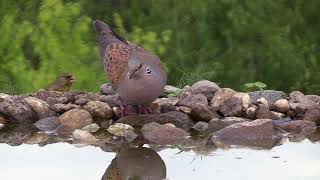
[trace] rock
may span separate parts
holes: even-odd
[[[276,110],[274,111],[285,113],[289,111],[290,109],[289,103],[288,100],[284,99],[280,99],[276,101],[275,102],[272,106],[272,109]]]
[[[60,124],[57,129],[53,132],[53,134],[57,135],[62,138],[71,138],[72,136],[72,134],[75,129],[75,128],[67,126],[68,125],[62,125]]]
[[[307,135],[306,136],[311,142],[315,142],[320,141],[320,128],[317,128],[315,132]]]
[[[270,106],[276,102],[277,100],[282,99],[288,99],[288,97],[285,93],[281,91],[267,90],[261,90],[263,91],[258,91],[250,92],[249,95],[251,100],[251,104],[255,104],[258,99],[263,98],[267,100],[268,101],[268,105]]]
[[[49,106],[46,102],[36,98],[32,97],[26,97],[24,99],[31,108],[36,112],[39,119],[50,116],[56,115],[57,114],[52,111],[51,111]]]
[[[246,109],[246,117],[250,118],[251,119],[256,119],[256,114],[258,110],[258,107],[254,105],[251,106]]]
[[[142,131],[144,138],[153,143],[167,145],[174,144],[178,144],[185,140],[187,138],[188,134],[182,129],[174,127],[169,127],[162,125],[160,127],[149,130]]]
[[[0,130],[4,128],[7,123],[7,121],[4,117],[0,116]]]
[[[272,117],[276,119],[281,119],[285,118],[285,114],[273,111],[270,112],[276,117]],[[271,117],[271,119],[272,119],[272,118]]]
[[[202,94],[193,94],[189,96],[188,96],[185,98],[180,100],[178,103],[180,106],[184,106],[192,108],[197,106],[197,103],[202,104],[207,106],[208,104],[208,102],[207,97]]]
[[[303,120],[314,122],[318,125],[320,125],[320,108],[316,108],[312,109],[309,109],[305,114]]]
[[[101,94],[108,95],[112,95],[116,94],[116,93],[112,85],[113,84],[108,83],[104,83],[106,84],[103,84],[100,86],[100,90]]]
[[[88,111],[94,117],[106,119],[111,119],[113,115],[113,111],[111,107],[106,103],[98,101],[89,101],[84,107],[84,109]]]
[[[72,109],[62,114],[59,118],[60,122],[63,126],[67,126],[73,129],[80,129],[92,123],[93,121],[92,117],[88,111],[80,109]]]
[[[82,108],[78,105],[69,103],[70,104],[56,104],[52,106],[51,107],[52,110],[60,114],[61,114],[68,111],[72,109],[78,109]]]
[[[178,107],[174,106],[178,103],[179,99],[175,97],[170,97],[166,98],[159,98],[157,99],[152,103],[155,108],[155,104],[159,104],[156,106],[160,106],[160,112],[164,113],[166,112],[173,111],[177,111],[178,109]]]
[[[282,136],[278,134],[275,130],[271,119],[258,119],[250,122],[242,122],[231,125],[219,131],[214,133],[211,138],[212,142],[218,147],[228,147],[232,145],[247,146],[267,148],[271,148],[278,143]]]
[[[207,122],[214,118],[219,118],[220,116],[220,115],[210,109],[211,107],[198,103],[197,103],[195,107],[192,108],[191,115],[192,119],[196,121],[203,121]]]
[[[188,130],[192,127],[193,123],[193,122],[189,116],[181,112],[172,111],[167,113],[159,114],[153,114],[139,115],[135,115],[127,116],[120,118],[117,122],[121,123],[128,124],[135,127],[142,127],[142,126],[151,122],[156,122],[160,124],[172,123],[173,124],[178,127],[183,129]]]
[[[88,101],[87,99],[79,98],[81,99],[77,99],[75,102],[75,104],[80,106],[84,106]]]
[[[94,123],[92,124],[90,124],[82,128],[82,130],[84,130],[91,133],[97,132],[100,128],[98,124]]]
[[[110,107],[117,107],[119,102],[119,97],[116,95],[101,95],[99,99],[99,101],[107,103]]]
[[[150,123],[143,125],[143,127],[139,130],[142,132],[152,131],[153,130],[157,128],[160,128],[162,125],[156,122],[150,122]]]
[[[320,96],[318,95],[305,95],[305,98],[316,103],[316,104],[320,104]]]
[[[11,124],[9,122],[5,129],[1,130],[0,137],[0,143],[9,144],[7,145],[16,146],[23,144],[23,142],[30,138],[32,135],[36,130],[37,129],[32,126],[34,125],[28,124]]]
[[[175,95],[176,96],[180,93],[181,93],[182,90],[179,88],[169,85],[165,85],[164,90],[163,92],[165,96],[167,96],[171,94],[171,95]]]
[[[89,132],[81,129],[77,129],[73,132],[72,137],[73,135],[73,139],[78,140],[82,142],[89,143],[89,144],[94,143],[95,143],[99,140],[94,137],[96,136],[94,136]]]
[[[279,124],[280,127],[284,130],[290,133],[296,134],[300,134],[307,135],[315,132],[317,127],[316,128],[316,124],[314,122],[301,120],[296,120],[294,121],[290,121]]]
[[[56,116],[53,116],[49,117],[43,118],[38,121],[34,124],[38,129],[44,132],[50,133],[51,132],[55,131],[57,129],[60,124],[59,118]]]
[[[68,103],[68,98],[64,97],[48,97],[46,101],[50,106],[57,104],[64,104]]]
[[[232,97],[223,102],[222,103],[220,106],[218,111],[222,113],[225,116],[241,116],[245,110],[249,107],[250,99],[249,95],[245,93],[235,93]]]
[[[39,132],[35,133],[33,133],[31,137],[27,139],[24,140],[24,144],[30,144],[28,145],[38,144],[42,144],[46,142],[47,140],[48,142],[49,136],[47,134]]]
[[[247,120],[242,118],[236,117],[226,117],[222,119],[215,118],[210,121],[208,125],[208,131],[210,134],[218,131],[233,124],[234,124],[247,121]]]
[[[208,100],[211,100],[214,95],[217,91],[221,89],[216,83],[206,80],[202,80],[195,83],[191,86],[192,92],[195,94],[202,94],[206,96]]]
[[[257,102],[256,103],[256,104],[258,108],[257,112],[256,113],[256,118],[259,119],[278,119],[278,118],[275,114],[270,111],[268,107],[265,107],[265,104]]]
[[[125,134],[129,134],[127,133],[134,130],[134,128],[133,127],[127,124],[119,123],[115,123],[117,124],[112,125],[107,129],[110,133],[114,135],[123,137],[127,135]]]
[[[269,109],[269,105],[267,100],[264,98],[259,98],[256,102],[255,104],[258,106],[259,105],[261,107],[265,107],[263,108]]]
[[[192,90],[190,86],[185,86],[178,95],[178,97],[180,100],[185,98],[193,94]]]
[[[184,113],[189,114],[191,113],[192,109],[188,107],[183,106],[179,106],[179,110]]]
[[[317,103],[305,96],[300,92],[298,91],[294,91],[290,93],[290,97],[289,104],[290,108],[297,114],[303,114],[309,110],[312,109],[316,108],[318,105]]]
[[[236,95],[236,91],[233,90],[229,88],[223,88],[219,90],[215,93],[215,94],[211,100],[211,106],[215,111],[219,110],[221,105],[226,101],[231,98],[235,93]]]
[[[11,122],[27,123],[31,123],[37,120],[37,116],[36,114],[27,103],[23,98],[16,96],[10,96],[5,94],[1,94],[0,101],[0,114],[3,115],[8,118],[7,120]]]
[[[208,123],[199,121],[199,122],[196,123],[192,128],[197,131],[201,133],[206,134],[208,131]]]
[[[76,101],[80,99],[84,99],[88,101],[98,101],[100,97],[100,95],[95,93],[89,92],[87,93],[83,93],[79,94],[74,97],[74,101]]]

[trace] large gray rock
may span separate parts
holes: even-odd
[[[282,99],[288,99],[288,97],[285,93],[281,91],[269,90],[261,90],[263,91],[258,91],[250,92],[249,94],[251,101],[252,104],[256,103],[257,100],[261,98],[263,98],[267,100],[269,105],[270,106],[274,104],[277,100]]]
[[[221,89],[216,83],[206,80],[202,80],[195,83],[191,86],[192,92],[195,94],[201,94],[205,95],[208,99],[209,100],[211,100],[214,95],[217,91]]]
[[[88,111],[80,109],[72,109],[62,114],[59,118],[61,125],[69,127],[72,129],[80,129],[92,123],[93,121],[92,117]]]
[[[226,117],[222,119],[215,118],[210,121],[208,125],[208,131],[209,133],[213,133],[218,131],[233,124],[234,124],[247,121],[247,119],[236,117]]]
[[[84,109],[88,111],[94,117],[106,119],[111,119],[113,115],[113,111],[111,107],[106,103],[98,101],[89,101],[84,107]]]
[[[172,123],[173,124],[178,127],[183,129],[188,130],[192,127],[193,123],[190,117],[184,113],[180,112],[172,111],[167,113],[159,114],[153,114],[139,115],[135,115],[127,116],[120,118],[117,122],[121,123],[128,124],[135,127],[142,127],[142,126],[151,122],[156,122],[160,124]]]
[[[5,115],[3,116],[7,117],[10,122],[29,123],[34,122],[38,119],[36,114],[24,99],[18,96],[10,96],[5,94],[1,94],[0,97],[0,114]]]
[[[213,134],[211,138],[212,142],[218,147],[228,147],[232,145],[245,146],[259,147],[266,148],[271,148],[276,145],[276,143],[280,140],[282,136],[278,134],[275,130],[271,119],[258,119],[250,122],[243,122],[234,124],[227,127]]]
[[[51,110],[50,109],[49,105],[44,101],[41,100],[34,97],[26,97],[24,99],[31,108],[36,112],[39,119],[42,118],[55,115],[57,114]]]

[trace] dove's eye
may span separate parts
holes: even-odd
[[[146,73],[149,75],[153,74],[152,73],[151,69],[149,67],[146,69]]]

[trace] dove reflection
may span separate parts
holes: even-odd
[[[123,149],[118,152],[113,160],[106,170],[101,180],[162,180],[166,178],[166,167],[164,162],[158,154],[157,152],[149,148],[143,147],[132,147]]]

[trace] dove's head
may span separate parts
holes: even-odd
[[[120,81],[119,86],[117,92],[123,99],[129,103],[134,104],[145,104],[150,103],[161,95],[164,87],[166,83],[167,77],[164,69],[160,62],[159,58],[153,55],[145,53],[138,53],[133,55],[133,56],[129,58],[127,66],[127,70]]]

